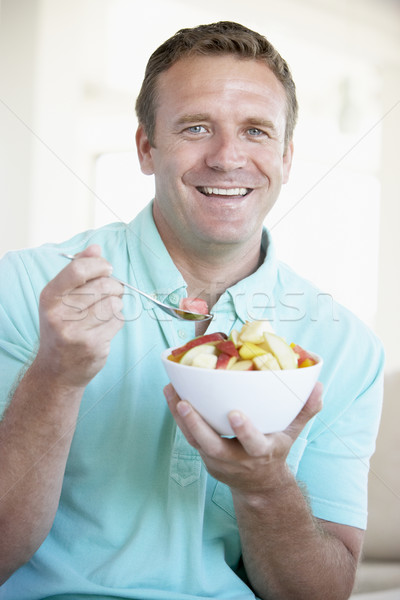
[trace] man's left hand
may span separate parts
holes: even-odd
[[[238,411],[232,411],[228,416],[232,428],[235,433],[236,438],[225,438],[220,436],[199,414],[189,403],[180,399],[171,384],[164,388],[164,393],[173,416],[189,443],[199,451],[209,473],[218,480],[226,484],[238,493],[253,494],[262,494],[279,485],[286,471],[286,459],[292,445],[308,421],[322,409],[322,385],[318,382],[300,413],[284,431],[270,434],[262,434],[244,414]]]

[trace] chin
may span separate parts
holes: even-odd
[[[204,242],[215,246],[234,245],[238,245],[245,244],[252,236],[248,229],[245,231],[239,231],[235,228],[218,228],[217,230],[211,231],[207,231],[199,232],[198,237]]]

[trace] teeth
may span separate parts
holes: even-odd
[[[203,187],[199,189],[207,195],[218,195],[239,196],[243,196],[247,194],[248,190],[247,188],[228,188],[230,189],[223,188]]]

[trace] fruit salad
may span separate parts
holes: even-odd
[[[245,323],[239,331],[233,329],[229,336],[221,332],[210,333],[194,338],[181,347],[174,349],[168,357],[169,360],[188,366],[193,366],[202,368],[246,371],[253,370],[280,370],[302,368],[312,366],[317,362],[311,354],[296,344],[288,344],[284,339],[273,332],[268,321],[255,321]]]

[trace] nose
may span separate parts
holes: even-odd
[[[222,134],[218,135],[214,135],[211,141],[207,152],[206,161],[207,166],[215,170],[227,172],[242,168],[246,165],[247,159],[244,150],[242,141],[232,134]]]

